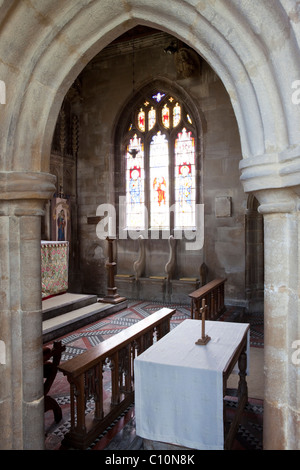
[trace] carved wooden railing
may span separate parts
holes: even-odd
[[[224,298],[224,291],[225,283],[227,279],[217,279],[210,282],[206,284],[190,294],[188,296],[192,298],[191,309],[191,318],[200,319],[200,310],[202,303],[203,298],[207,306],[206,313],[206,320],[215,320],[225,311]]]
[[[170,320],[175,310],[164,308],[142,320],[87,351],[67,361],[59,366],[59,370],[67,377],[70,384],[70,393],[71,427],[69,432],[64,436],[63,444],[67,446],[85,450],[114,420],[134,402],[134,358],[152,345],[154,340],[158,340],[170,331]],[[103,385],[105,373],[111,381],[111,399],[106,399],[106,392]],[[87,414],[87,403],[91,398],[94,403],[94,409]]]

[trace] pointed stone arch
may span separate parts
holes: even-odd
[[[39,246],[40,228],[39,218],[43,212],[43,201],[49,199],[55,188],[54,179],[49,173],[51,142],[54,128],[63,98],[80,72],[91,59],[116,37],[138,24],[156,27],[179,38],[205,58],[221,79],[230,97],[237,120],[242,144],[241,179],[246,192],[254,192],[261,205],[267,225],[268,293],[268,346],[266,350],[267,368],[266,418],[264,422],[270,431],[263,443],[269,448],[299,448],[299,394],[275,385],[273,370],[275,363],[280,385],[289,383],[298,373],[288,360],[289,339],[297,332],[299,273],[294,265],[298,258],[291,258],[287,250],[299,244],[299,205],[300,141],[299,137],[300,119],[299,109],[291,100],[292,82],[299,79],[300,59],[299,11],[292,3],[275,0],[271,2],[227,0],[209,1],[174,0],[170,2],[151,2],[108,0],[53,0],[23,2],[13,0],[0,5],[0,77],[6,87],[6,104],[1,104],[0,123],[1,134],[0,153],[1,230],[2,269],[11,276],[4,280],[0,330],[7,333],[6,350],[7,365],[4,369],[3,381],[11,386],[0,399],[1,418],[14,433],[3,436],[4,448],[36,449],[43,447],[43,412],[40,340],[41,323]],[[287,268],[278,286],[277,270],[281,263],[272,265],[274,252],[284,267],[293,267],[293,276]],[[278,225],[285,237],[279,238]],[[287,318],[295,326],[288,328]],[[275,309],[280,302],[281,312]],[[285,79],[288,69],[290,80]],[[276,345],[272,339],[279,338]],[[279,323],[276,314],[283,320]]]
[[[2,122],[2,129],[7,138],[2,140],[3,170],[14,170],[25,165],[35,171],[48,171],[51,137],[62,100],[68,89],[79,73],[93,56],[121,33],[138,24],[150,25],[171,33],[192,47],[212,66],[223,82],[230,96],[239,127],[244,158],[256,157],[269,153],[273,163],[278,152],[298,143],[296,130],[300,119],[293,107],[287,105],[291,94],[280,66],[275,63],[283,57],[288,64],[291,77],[297,78],[297,66],[299,62],[294,28],[292,46],[284,44],[274,52],[274,41],[285,35],[288,19],[287,13],[280,7],[276,8],[260,3],[258,16],[255,12],[255,3],[244,5],[234,1],[229,4],[222,0],[216,9],[210,1],[195,8],[189,1],[174,0],[171,7],[163,2],[143,5],[134,0],[126,6],[116,1],[111,2],[108,9],[101,1],[66,2],[63,9],[56,1],[33,6],[14,1],[9,11],[0,11],[5,16],[2,25],[3,33],[0,54],[9,65],[3,68],[3,78],[7,86],[7,111]],[[19,31],[23,34],[16,35],[13,44],[9,44],[9,54],[7,48],[10,30]],[[260,21],[261,17],[271,25],[273,33],[270,38]],[[33,135],[31,140],[26,139],[29,129]],[[13,90],[8,86],[13,80],[14,84]],[[288,117],[285,121],[281,118],[283,113]],[[4,22],[9,15],[9,22]]]

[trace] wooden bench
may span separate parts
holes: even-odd
[[[158,340],[170,331],[170,319],[176,310],[163,308],[85,352],[60,365],[59,369],[67,377],[70,384],[71,416],[71,426],[62,443],[68,447],[86,449],[114,420],[134,402],[134,381],[133,368],[134,358],[152,345],[154,340]],[[103,385],[103,375],[106,368],[110,371],[111,389],[111,400],[105,399],[105,393]],[[94,399],[94,408],[92,412],[86,413],[88,399]]]
[[[224,289],[225,283],[227,279],[217,279],[210,282],[206,284],[190,294],[188,296],[192,299],[191,308],[191,319],[201,319],[200,311],[203,299],[207,307],[206,312],[206,320],[216,320],[225,311],[224,298]]]

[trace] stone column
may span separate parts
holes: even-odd
[[[1,426],[0,449],[11,450],[38,450],[44,448],[44,413],[43,390],[42,335],[40,251],[41,227],[40,221],[45,201],[50,198],[55,190],[55,177],[49,174],[22,172],[2,172],[0,176],[0,257],[1,291],[0,338],[2,346],[2,358],[0,358],[0,420]]]
[[[259,191],[255,194],[260,203],[259,211],[264,217],[265,273],[264,308],[264,326],[265,334],[264,361],[265,383],[264,410],[264,435],[263,442],[265,450],[300,450],[300,363],[300,356],[294,348],[300,348],[299,295],[300,288],[299,275],[299,199],[296,192],[287,189]]]

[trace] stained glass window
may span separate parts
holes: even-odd
[[[159,103],[165,95],[166,94],[161,94],[159,91],[157,94],[152,96],[153,100],[154,99]]]
[[[144,204],[145,200],[144,181],[144,153],[143,144],[140,137],[139,139],[136,134],[130,140],[127,147],[126,160],[126,224],[128,229],[135,229],[144,228],[145,221],[144,220]]]
[[[152,106],[149,112],[148,113],[148,130],[152,130],[156,122],[156,111]]]
[[[175,127],[180,123],[181,119],[181,108],[179,104],[177,102],[173,109],[173,126]]]
[[[162,121],[165,128],[169,128],[170,126],[170,110],[166,103],[162,110]]]
[[[127,132],[125,151],[126,209],[126,226],[129,230],[150,228],[154,229],[195,228],[196,192],[196,169],[195,130],[188,110],[183,102],[173,96],[156,89],[152,94],[147,95],[133,111],[132,124]],[[171,206],[174,213],[171,227]]]
[[[150,157],[149,161],[150,173],[150,222],[152,228],[169,228],[169,156],[168,141],[165,135],[159,131],[152,139],[150,145]]]
[[[138,127],[140,131],[144,132],[145,130],[145,113],[142,108],[141,108],[138,114]]]
[[[183,128],[182,132],[178,134],[175,143],[175,227],[195,227],[195,201],[196,197],[195,190],[195,140],[192,133]]]

